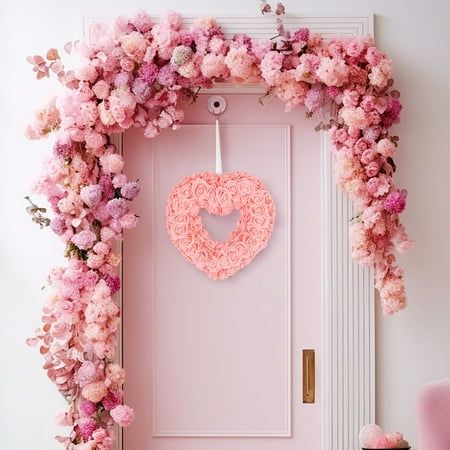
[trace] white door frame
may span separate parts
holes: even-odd
[[[352,261],[348,237],[349,222],[354,215],[353,205],[336,186],[333,177],[333,160],[328,134],[321,132],[321,242],[321,268],[322,354],[318,367],[321,383],[320,397],[322,416],[322,450],[355,450],[359,448],[357,437],[360,428],[365,424],[375,422],[375,326],[373,273]],[[356,36],[373,35],[373,14],[365,15],[309,15],[305,16],[291,15],[286,16],[285,23],[288,29],[307,27],[327,38],[335,36]],[[254,37],[271,37],[274,33],[274,18],[270,16],[218,16],[217,19],[229,37],[236,33],[247,33]],[[249,93],[264,92],[260,85],[239,85],[223,82],[204,93]],[[86,17],[83,21],[83,34],[87,40],[89,23],[106,19]],[[122,330],[121,326],[117,359],[123,361]],[[122,136],[115,136],[115,144],[122,152]],[[118,435],[118,450],[123,450],[121,429]],[[192,24],[196,17],[184,17],[185,25]],[[117,295],[119,305],[123,306],[123,297],[121,289]]]

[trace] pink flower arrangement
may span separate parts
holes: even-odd
[[[92,24],[90,43],[70,42],[63,47],[66,53],[77,52],[82,63],[74,69],[66,68],[58,51],[50,48],[45,57],[35,56],[27,58],[39,80],[53,73],[65,88],[64,93],[38,111],[25,133],[29,139],[44,138],[54,131],[56,139],[42,174],[34,184],[34,192],[46,196],[54,216],[48,222],[51,229],[64,243],[68,266],[53,269],[48,278],[53,292],[43,310],[41,327],[28,344],[38,345],[49,377],[69,403],[63,422],[74,427],[69,437],[59,438],[69,450],[110,449],[113,442],[113,421],[128,426],[134,417],[130,408],[121,405],[125,372],[110,363],[115,356],[120,312],[114,297],[121,284],[116,272],[120,261],[113,249],[113,240],[122,239],[123,230],[133,228],[138,220],[131,209],[131,202],[139,193],[139,186],[123,173],[125,162],[111,141],[111,135],[133,127],[141,127],[146,137],[153,138],[166,128],[177,129],[183,119],[182,100],[195,99],[196,91],[223,80],[263,83],[269,94],[284,102],[287,110],[305,105],[309,116],[323,117],[325,111],[331,111],[330,117],[321,121],[316,129],[329,129],[336,159],[336,182],[360,210],[351,227],[352,252],[355,260],[373,267],[384,314],[392,314],[407,306],[402,270],[396,265],[395,252],[411,248],[411,243],[399,218],[406,206],[406,192],[396,186],[393,179],[398,138],[389,130],[397,122],[402,108],[398,91],[392,89],[392,63],[375,45],[372,38],[338,38],[327,41],[303,28],[288,35],[282,23],[278,24],[279,39],[255,40],[244,34],[227,40],[221,28],[214,19],[202,19],[185,29],[178,13],[168,13],[155,24],[144,11],[130,17],[120,17],[110,24]],[[228,258],[248,258],[249,247],[241,246],[238,255],[230,254]],[[208,188],[198,180],[195,184],[196,199]],[[194,257],[199,266],[210,256],[200,253]],[[173,235],[184,235],[186,230],[177,227]],[[80,420],[97,417],[95,430],[92,420]],[[216,270],[217,278],[227,272]],[[265,2],[263,13],[271,10]]]
[[[410,447],[409,443],[404,438],[402,433],[397,432],[386,434],[383,431],[378,425],[370,424],[362,428],[359,436],[360,444],[363,449],[381,449],[385,450],[390,449],[409,449]]]

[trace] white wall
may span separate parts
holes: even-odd
[[[450,97],[448,82],[450,70],[450,3],[446,0],[317,0],[313,2],[285,1],[290,13],[376,13],[376,42],[394,58],[397,85],[401,91],[405,108],[400,125],[395,129],[401,137],[397,181],[409,189],[409,204],[405,220],[417,247],[401,260],[406,270],[410,305],[405,312],[390,318],[379,318],[377,332],[378,391],[377,396],[378,420],[385,428],[402,430],[416,443],[414,404],[417,391],[423,383],[450,375],[450,355],[448,349],[450,338],[450,285],[449,281],[450,223],[448,207],[450,154],[449,150],[450,132],[448,108]],[[51,46],[62,47],[65,42],[80,36],[83,16],[110,16],[143,8],[152,9],[151,1],[128,0],[126,6],[118,0],[65,2],[60,0],[10,0],[0,5],[1,87],[0,113],[3,142],[1,169],[0,265],[2,297],[0,333],[1,350],[0,427],[3,450],[52,449],[60,448],[51,437],[61,431],[52,423],[51,416],[63,406],[63,402],[40,368],[42,360],[35,350],[25,347],[24,340],[39,323],[40,311],[45,294],[40,291],[49,267],[61,261],[62,247],[48,230],[41,232],[25,214],[23,196],[28,193],[29,180],[38,172],[40,162],[48,150],[49,142],[26,142],[22,134],[25,120],[49,95],[56,85],[50,81],[36,82],[25,59],[28,54],[45,52]],[[160,14],[168,7],[190,15],[257,14],[258,0],[229,0],[214,4],[207,0],[155,2],[151,13]]]

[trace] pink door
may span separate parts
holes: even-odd
[[[126,402],[135,408],[137,420],[124,434],[124,450],[320,450],[320,335],[320,169],[319,138],[305,118],[303,110],[285,113],[279,101],[261,107],[257,95],[225,95],[229,106],[220,119],[224,171],[244,171],[259,177],[270,190],[277,208],[277,216],[273,234],[268,246],[245,268],[228,280],[214,282],[188,262],[169,241],[165,226],[165,203],[171,188],[184,176],[203,171],[214,171],[214,119],[205,107],[209,95],[201,95],[196,104],[186,109],[185,124],[177,131],[166,131],[154,140],[148,140],[138,128],[124,134],[124,151],[129,175],[140,180],[142,191],[135,207],[141,219],[138,227],[127,234],[124,246],[124,310],[123,357],[128,376],[125,388]],[[301,355],[304,348],[316,349],[316,403],[303,404]],[[202,218],[213,239],[223,240],[235,226],[239,215],[233,213],[225,217],[210,216],[204,213]]]

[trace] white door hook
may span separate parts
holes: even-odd
[[[226,100],[223,96],[216,95],[212,96],[208,99],[207,107],[210,113],[216,116],[220,115],[226,110],[227,104]]]

